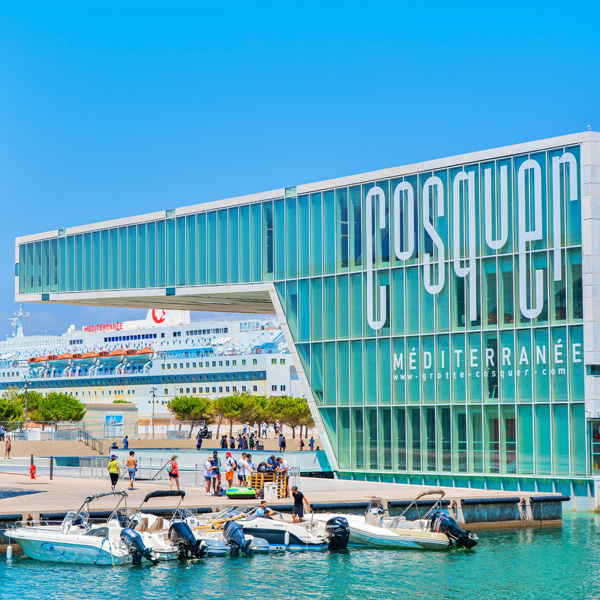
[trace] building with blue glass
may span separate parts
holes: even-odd
[[[576,506],[588,507],[600,464],[600,134],[587,132],[128,218],[22,237],[16,240],[16,297],[18,301],[253,313],[277,313],[301,377],[310,393],[310,404],[331,463],[341,477],[390,481],[564,492],[576,498]]]

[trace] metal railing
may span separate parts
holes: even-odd
[[[104,453],[104,447],[102,442],[94,437],[88,433],[83,429],[78,430],[77,440],[83,443],[93,451],[97,452],[101,455],[105,454]]]

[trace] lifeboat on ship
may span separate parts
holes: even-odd
[[[101,363],[108,365],[113,365],[121,363],[125,358],[125,351],[118,349],[113,351],[102,351],[98,353],[98,357]]]
[[[28,361],[30,367],[37,368],[42,367],[46,367],[48,358],[45,356],[39,356],[37,357],[31,357]]]
[[[89,352],[85,353],[77,353],[72,355],[72,360],[74,365],[78,367],[87,366],[92,366],[97,362],[98,358],[98,354],[94,352]]]
[[[129,363],[136,364],[144,364],[152,360],[153,356],[153,351],[150,347],[146,347],[140,350],[130,349],[125,352],[126,359]]]
[[[47,357],[49,367],[52,368],[64,369],[70,365],[72,361],[72,357],[70,353],[66,353],[59,355],[52,355]]]

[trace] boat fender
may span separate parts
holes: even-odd
[[[11,545],[8,545],[6,551],[6,555],[7,559],[11,559],[13,554],[13,550]]]
[[[284,535],[284,543],[286,547],[288,547],[290,543],[290,536],[289,531],[286,531]]]

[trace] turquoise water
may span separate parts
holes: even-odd
[[[453,551],[443,553],[352,549],[344,553],[312,553],[230,558],[212,558],[196,563],[164,563],[155,567],[102,567],[68,566],[38,562],[19,556],[7,561],[5,557],[0,558],[0,597],[17,599],[62,598],[82,599],[181,598],[231,599],[250,598],[379,599],[397,598],[450,599],[481,598],[485,599],[600,598],[600,517],[585,514],[566,517],[562,527],[526,530],[482,532],[480,544],[473,552]]]

